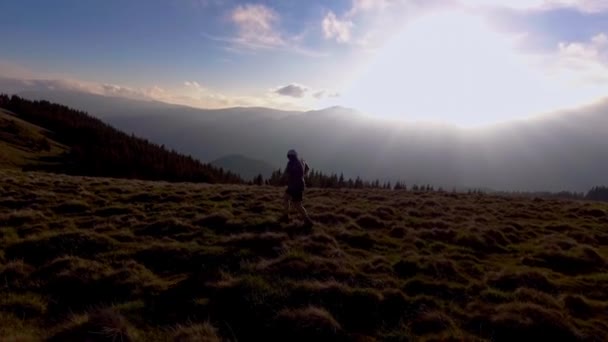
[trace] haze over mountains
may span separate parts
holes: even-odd
[[[265,178],[269,178],[271,175],[278,167],[261,160],[252,159],[242,155],[234,154],[236,155],[228,155],[217,159],[210,162],[211,165],[238,173],[244,180],[253,180],[256,176],[261,175]]]
[[[447,187],[481,187],[499,190],[548,191],[587,191],[593,186],[608,183],[608,159],[605,154],[608,143],[608,101],[579,110],[552,114],[524,121],[510,122],[476,129],[425,123],[415,123],[369,117],[352,109],[336,107],[315,111],[281,111],[264,108],[238,108],[207,110],[163,103],[56,90],[19,91],[20,96],[32,99],[45,99],[87,111],[123,131],[137,135],[208,162],[231,155],[237,154],[265,162],[271,165],[283,166],[288,148],[296,148],[312,167],[327,172],[343,172],[345,177],[361,177],[367,179],[400,180],[409,184],[430,184]]]

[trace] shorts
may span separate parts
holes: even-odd
[[[286,193],[286,194],[290,196],[291,200],[295,202],[302,202],[303,198],[303,194],[304,190],[302,189],[293,189],[287,188]]]

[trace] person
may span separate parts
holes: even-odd
[[[314,225],[302,203],[305,186],[305,181],[304,179],[309,170],[308,164],[303,160],[299,158],[297,152],[291,148],[287,154],[288,162],[283,175],[287,178],[287,188],[284,197],[284,212],[281,221],[285,222],[289,222],[289,212],[292,202],[306,224],[304,226],[311,227]]]

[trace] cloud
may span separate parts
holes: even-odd
[[[338,19],[334,13],[330,10],[322,20],[322,26],[324,34],[325,39],[335,39],[339,43],[348,43],[351,39],[351,31],[354,25],[352,21],[344,19],[345,20]]]
[[[288,84],[290,85],[283,86],[276,89],[273,92],[280,95],[293,97],[297,98],[301,98],[305,96],[309,89],[306,87],[302,85],[296,84]]]
[[[562,42],[558,45],[560,54],[565,57],[580,58],[608,62],[608,35],[601,33],[594,36],[587,42],[574,42],[568,43]]]
[[[523,10],[549,10],[559,8],[573,8],[586,13],[598,13],[608,11],[608,1],[604,0],[512,0],[508,1],[500,0],[460,0],[460,3],[471,6],[487,6],[502,7]]]
[[[347,44],[361,48],[367,52],[372,52],[379,48],[395,34],[399,32],[412,18],[420,16],[431,11],[449,6],[453,7],[456,0],[352,0],[351,5],[342,13],[337,14],[331,11],[325,14],[322,20],[323,35],[325,39],[332,39],[339,43]]]
[[[251,48],[267,48],[280,47],[286,45],[286,41],[282,36],[277,27],[280,17],[278,13],[266,6],[259,4],[246,4],[237,6],[232,12],[230,16],[231,21],[236,25],[238,33],[235,42],[243,46]]]
[[[286,110],[310,110],[311,99],[308,95],[311,90],[304,86],[294,83],[284,87],[276,88],[277,92],[270,92],[266,89],[261,88],[251,94],[231,94],[213,89],[196,80],[186,80],[176,85],[166,85],[162,87],[157,85],[140,87],[78,80],[65,75],[34,71],[20,65],[0,60],[0,93],[17,94],[24,92],[36,92],[43,94],[50,92],[72,92],[125,98],[146,101],[158,101],[173,104],[210,109],[237,107],[265,107]]]
[[[311,57],[323,57],[327,56],[327,52],[319,51],[303,46],[302,43],[308,32],[308,28],[297,34],[292,35],[282,31],[280,26],[281,18],[280,14],[271,8],[261,4],[245,4],[236,6],[229,14],[230,22],[235,26],[237,31],[235,36],[216,36],[212,34],[202,33],[205,38],[224,43],[227,43],[226,49],[232,52],[243,53],[253,53],[259,50],[283,50]]]
[[[332,91],[325,89],[319,89],[315,90],[303,85],[295,83],[290,83],[292,84],[271,89],[271,94],[294,98],[297,99],[303,99],[303,98],[320,100],[326,98],[336,98],[340,96],[339,92]]]
[[[10,93],[19,93],[25,91],[63,91],[80,92],[106,96],[122,97],[141,100],[153,100],[165,95],[166,91],[162,88],[157,86],[137,88],[113,84],[89,82],[70,79],[24,79],[5,77],[0,78],[0,91]]]
[[[550,64],[554,73],[571,82],[596,83],[608,84],[608,35],[604,33],[600,33],[590,38],[588,41],[576,42],[559,42],[557,52],[551,64]]]
[[[292,83],[287,85],[274,88],[270,90],[270,94],[275,96],[278,95],[282,97],[289,97],[296,100],[301,101],[299,100],[307,101],[314,100],[312,101],[328,98],[336,98],[341,95],[337,92],[326,89],[312,89],[309,87],[296,83]]]
[[[326,90],[319,90],[313,94],[313,97],[317,99],[328,98],[336,98],[340,96],[341,95],[337,92],[334,92]]]
[[[169,89],[157,86],[147,87],[132,87],[114,84],[89,82],[67,79],[21,79],[0,77],[0,93],[16,94],[29,91],[39,92],[43,94],[47,92],[64,91],[125,98],[130,99],[148,101],[157,101],[200,108],[212,109],[242,106],[270,107],[280,109],[305,109],[293,103],[280,101],[276,98],[268,96],[251,96],[231,95],[209,89],[195,81],[184,81],[180,87]]]
[[[389,0],[353,0],[351,9],[347,12],[346,16],[351,17],[357,14],[370,11],[379,10],[383,10],[389,6],[390,2]]]
[[[447,9],[481,11],[477,13],[483,14],[494,8],[502,8],[525,11],[546,11],[558,9],[567,9],[579,11],[585,13],[608,13],[608,0],[470,0],[351,0],[351,5],[342,13],[328,12],[323,18],[323,36],[327,39],[333,39],[339,42],[357,46],[372,52],[381,46],[410,22],[412,18]]]
[[[184,84],[187,87],[199,89],[202,89],[201,85],[198,82],[194,81],[185,81]]]

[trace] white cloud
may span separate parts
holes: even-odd
[[[311,95],[314,90],[300,84],[293,83],[283,87],[271,89],[260,87],[257,91],[253,90],[251,94],[234,94],[214,89],[197,80],[186,80],[176,85],[152,86],[131,86],[78,80],[64,75],[47,72],[38,72],[14,63],[0,60],[0,93],[17,94],[25,91],[44,92],[60,91],[77,92],[106,96],[121,97],[131,99],[149,101],[158,101],[201,108],[223,108],[240,106],[251,107],[265,107],[286,110],[308,110],[312,108],[313,99]]]
[[[152,100],[163,96],[167,93],[163,88],[156,86],[138,88],[105,83],[99,83],[83,81],[71,79],[42,79],[30,78],[26,79],[16,78],[4,77],[0,79],[0,91],[10,93],[18,93],[24,91],[69,91],[89,93],[97,95],[121,97],[142,100]]]
[[[198,82],[194,81],[185,81],[184,84],[187,88],[188,87],[199,89],[202,89],[201,85]]]
[[[608,35],[601,33],[594,36],[587,42],[579,42],[567,43],[563,42],[559,43],[559,51],[562,56],[570,58],[578,58],[604,61],[608,55]]]
[[[344,19],[345,20],[338,19],[334,13],[330,11],[325,16],[322,21],[322,26],[325,39],[335,39],[339,43],[348,43],[351,39],[351,31],[354,25],[352,21]]]
[[[247,4],[237,6],[232,12],[230,18],[237,27],[238,35],[235,42],[243,46],[251,48],[267,48],[278,47],[286,45],[285,39],[282,36],[277,27],[280,17],[278,13],[266,6],[259,4]]]
[[[312,57],[322,57],[327,56],[327,53],[308,48],[302,45],[303,40],[308,31],[306,30],[297,34],[292,35],[281,31],[280,23],[281,17],[279,13],[267,6],[260,4],[246,4],[235,7],[229,14],[230,22],[235,25],[237,31],[235,36],[223,37],[205,33],[202,34],[205,38],[229,44],[226,49],[233,52],[242,53],[253,53],[257,50],[283,50]]]
[[[343,13],[337,13],[329,12],[323,19],[323,31],[326,39],[334,39],[341,43],[348,43],[359,46],[367,50],[373,50],[384,43],[387,38],[404,27],[411,19],[437,10],[452,9],[485,9],[493,7],[499,7],[520,10],[534,10],[541,11],[562,8],[569,8],[588,13],[595,13],[608,12],[608,0],[458,0],[351,0],[351,7]]]
[[[574,8],[581,11],[591,13],[597,13],[605,11],[608,11],[608,1],[604,0],[511,0],[507,1],[501,0],[460,0],[460,3],[471,6],[490,6],[503,7],[524,10],[546,10],[558,8]]]
[[[305,96],[309,89],[306,87],[302,85],[293,83],[288,85],[276,88],[273,92],[280,95],[293,97],[296,98],[301,98]]]
[[[353,46],[357,46],[367,52],[372,52],[382,45],[394,34],[398,32],[413,18],[437,9],[445,8],[447,6],[453,7],[455,0],[352,0],[351,5],[345,12],[341,13],[328,12],[323,18],[322,23],[323,34],[326,39],[333,39],[340,43],[347,43]]]
[[[347,16],[353,16],[359,13],[370,11],[379,10],[383,10],[389,6],[390,0],[353,0],[351,9],[347,12]]]
[[[563,42],[559,43],[557,52],[551,63],[552,71],[557,75],[571,82],[596,83],[608,84],[608,35],[603,32],[592,37],[587,42]]]

